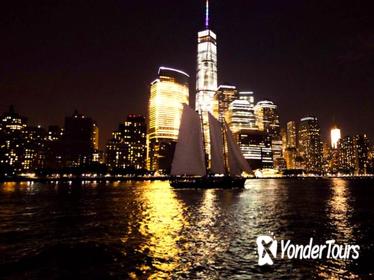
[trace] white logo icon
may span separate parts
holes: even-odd
[[[258,260],[258,266],[262,266],[266,264],[271,265],[273,265],[273,262],[272,258],[276,258],[277,248],[277,241],[271,237],[270,236],[262,235],[263,236],[258,236],[256,242],[257,243],[258,255],[259,259]]]

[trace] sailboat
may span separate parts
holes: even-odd
[[[242,154],[239,147],[235,141],[233,135],[226,122],[221,123],[212,114],[208,113],[211,162],[209,170],[208,163],[207,154],[205,150],[205,134],[204,136],[202,121],[199,114],[187,105],[183,103],[183,110],[177,143],[172,163],[170,183],[172,187],[177,188],[243,188],[246,178],[241,176],[242,172],[250,173],[251,169]]]

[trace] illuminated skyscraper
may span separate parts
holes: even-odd
[[[30,171],[34,171],[39,168],[43,168],[45,163],[45,157],[46,135],[46,130],[39,125],[37,126],[29,126],[29,124],[23,132],[24,134],[24,143],[23,166],[24,170]]]
[[[94,153],[97,152],[99,144],[98,142],[99,130],[96,122],[92,119],[86,116],[75,111],[73,115],[65,118],[64,130],[63,139],[63,156],[64,164],[69,167],[74,166],[80,166],[90,164],[93,160]]]
[[[304,159],[305,169],[308,172],[318,174],[322,172],[322,145],[320,133],[320,128],[317,117],[312,116],[301,118],[300,122],[298,134],[299,140],[298,145],[300,156]]]
[[[64,167],[63,166],[63,155],[64,153],[63,148],[64,130],[60,126],[54,125],[52,125],[48,127],[48,132],[46,142],[46,167],[50,169],[55,169]]]
[[[210,141],[208,119],[208,112],[214,114],[214,96],[217,89],[217,49],[216,34],[209,29],[209,1],[206,0],[205,30],[198,32],[197,60],[196,87],[196,110],[202,117],[205,140],[205,150],[208,156],[210,160]]]
[[[246,100],[237,99],[230,103],[227,114],[226,121],[228,122],[229,126],[233,133],[236,133],[241,130],[246,129],[251,129],[250,116],[251,116],[250,105],[248,101]]]
[[[224,119],[229,125],[231,130],[235,133],[243,129],[250,129],[257,130],[258,128],[255,123],[254,108],[254,101],[253,92],[247,91],[249,92],[242,91],[238,93],[235,86],[220,85],[215,95],[215,99],[217,110],[216,116],[218,116],[220,120]]]
[[[294,121],[289,121],[286,126],[286,148],[283,154],[284,157],[286,161],[287,169],[296,169],[297,147],[297,137],[296,122]],[[285,143],[283,143],[283,147],[284,145]]]
[[[213,103],[214,95],[217,89],[217,49],[216,34],[209,29],[209,4],[208,0],[206,2],[206,7],[205,30],[198,33],[197,64],[196,87],[196,109],[200,114],[202,113],[213,112]]]
[[[7,174],[6,176],[19,174],[23,172],[34,172],[39,168],[43,168],[45,163],[45,147],[46,131],[40,126],[34,126],[27,124],[27,118],[15,112],[14,108],[12,105],[8,112],[1,115],[0,118],[0,176]]]
[[[361,134],[363,135],[355,135],[353,138],[354,149],[355,165],[355,175],[363,175],[368,174],[369,164],[369,158],[370,146],[369,141],[366,134]]]
[[[368,139],[365,134],[360,134],[352,137],[348,136],[341,138],[338,142],[339,171],[342,173],[352,175],[365,175],[369,173],[370,167],[369,157],[370,151],[370,144]]]
[[[331,138],[331,148],[333,149],[337,149],[338,143],[339,139],[340,141],[341,135],[341,130],[339,128],[335,127],[331,129],[331,134],[330,132]]]
[[[330,143],[325,143],[323,146],[323,164],[324,172],[328,174],[337,174],[339,171],[339,161],[340,161],[339,157],[338,144],[341,138],[341,130],[335,126],[331,129],[330,134]]]
[[[141,115],[130,114],[124,122],[120,123],[118,129],[112,133],[112,137],[106,146],[106,162],[108,166],[115,170],[126,169],[130,172],[140,169],[145,168],[146,156],[146,123],[145,118]]]
[[[241,151],[244,157],[248,162],[252,169],[253,170],[273,167],[273,160],[271,147],[271,143],[268,138],[265,132],[263,131],[248,129],[247,130],[243,129],[236,133],[237,140]]]
[[[265,131],[272,137],[279,136],[280,134],[280,126],[279,117],[277,109],[277,105],[275,105],[272,101],[266,100],[262,101],[259,101],[254,108],[256,119],[256,123],[259,128],[259,130]]]
[[[368,172],[370,174],[374,174],[374,145],[371,145],[369,151],[368,159],[369,163],[369,167]]]
[[[277,107],[273,102],[268,100],[259,101],[254,108],[256,119],[256,124],[261,131],[265,131],[271,143],[272,150],[273,154],[273,159],[277,168],[277,163],[279,160],[279,165],[283,165],[283,160],[281,160],[282,156],[282,140],[280,134],[280,124],[278,112]]]
[[[21,114],[16,113],[13,106],[11,106],[8,112],[1,115],[0,118],[0,175],[5,175],[7,176],[14,175],[23,171],[24,171],[24,156],[25,152],[24,147],[24,132],[27,127],[27,118],[20,115]]]
[[[282,127],[280,131],[280,137],[282,141],[282,154],[284,155],[285,152],[287,148],[287,131],[285,127]]]
[[[214,115],[221,121],[225,118],[227,122],[227,115],[229,108],[230,103],[237,99],[238,97],[238,92],[235,86],[227,85],[220,85],[217,90],[214,96]]]
[[[256,124],[256,120],[254,112],[254,95],[253,91],[240,91],[239,94],[239,99],[241,100],[245,100],[249,102],[249,121],[250,129],[258,129],[257,125]]]
[[[147,165],[148,169],[162,173],[169,173],[173,154],[178,136],[183,103],[189,104],[189,75],[182,71],[175,69],[164,67],[160,67],[158,73],[158,78],[150,84],[150,96],[148,108],[148,116],[147,145],[148,149],[147,158]]]
[[[338,143],[339,165],[339,172],[346,174],[352,175],[354,174],[355,164],[355,154],[354,150],[353,137],[349,136],[344,136],[346,137],[341,138]]]
[[[246,129],[253,130],[258,130],[258,126],[256,124],[254,112],[254,101],[253,92],[248,92],[240,91],[237,99],[233,101],[229,104],[228,111],[226,114],[226,120],[229,124],[231,129],[234,133],[238,132],[240,130]]]
[[[288,122],[287,123],[287,148],[297,148],[297,137],[296,122],[294,121],[290,121]]]

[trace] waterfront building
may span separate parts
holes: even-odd
[[[282,142],[282,154],[284,155],[285,152],[287,148],[287,129],[284,127],[282,127],[280,133],[281,138]]]
[[[297,148],[297,135],[296,122],[294,121],[290,121],[288,122],[287,123],[287,148]]]
[[[64,130],[60,126],[54,125],[50,125],[48,129],[46,140],[46,147],[45,151],[46,155],[46,161],[45,166],[49,169],[56,170],[62,167],[63,167],[63,156],[64,152],[63,147],[63,142]]]
[[[145,168],[146,158],[146,123],[145,119],[142,115],[130,114],[124,122],[120,123],[118,129],[112,133],[112,137],[106,145],[106,164],[112,169],[121,170],[119,169],[137,170]]]
[[[329,174],[331,175],[338,174],[339,170],[339,158],[338,145],[339,141],[341,138],[341,130],[335,126],[330,130],[330,142],[328,143],[324,143],[323,148],[323,169],[325,174]]]
[[[335,127],[331,129],[330,134],[331,145],[332,149],[337,149],[338,145],[338,141],[340,140],[341,136],[341,130],[335,126]]]
[[[0,120],[0,174],[9,176],[13,175],[18,174],[24,171],[24,131],[27,126],[27,118],[15,112],[14,107],[10,105],[9,111],[1,115]]]
[[[215,105],[214,96],[217,90],[217,38],[215,33],[210,29],[209,22],[209,1],[207,0],[206,4],[205,27],[203,31],[198,32],[197,58],[196,89],[195,108],[202,118],[205,138],[205,150],[208,157],[208,161],[210,162],[210,140],[209,131],[208,112],[214,114],[214,107]]]
[[[112,136],[110,140],[107,142],[105,152],[105,161],[107,165],[110,169],[112,171],[114,171],[127,168],[126,167],[125,160],[125,154],[127,150],[127,148],[124,144],[121,128],[120,129],[120,126],[118,130],[112,132]]]
[[[337,148],[333,148],[331,147],[331,143],[324,143],[323,146],[323,170],[325,174],[328,174],[333,175],[338,173],[339,171],[339,155],[338,150]]]
[[[278,169],[284,169],[286,165],[285,161],[283,157],[282,148],[283,145],[282,140],[280,135],[276,136],[274,136],[271,141],[272,153],[273,155],[274,167]]]
[[[158,78],[150,84],[150,95],[148,107],[147,140],[147,166],[149,170],[161,173],[169,173],[175,146],[178,136],[181,117],[183,107],[182,103],[189,104],[189,75],[180,70],[166,67],[160,67],[158,73]]]
[[[369,141],[366,134],[359,134],[361,135],[356,135],[353,137],[354,153],[354,157],[355,175],[364,175],[368,174],[369,168],[369,158],[370,146]]]
[[[259,101],[254,108],[256,120],[256,123],[259,129],[260,130],[264,131],[272,138],[280,135],[280,125],[279,116],[278,112],[277,107],[273,102],[268,100],[263,100],[265,101]]]
[[[25,173],[32,173],[39,169],[44,167],[45,161],[45,147],[46,131],[40,126],[30,126],[27,122],[27,118],[15,112],[14,107],[10,106],[9,111],[0,116],[0,174],[10,176]]]
[[[77,167],[85,165],[89,165],[93,160],[93,154],[98,150],[99,140],[99,130],[96,122],[92,119],[86,116],[75,111],[72,116],[65,117],[63,140],[63,157],[64,165],[68,167]]]
[[[338,142],[339,160],[339,172],[345,174],[353,175],[354,174],[355,164],[355,155],[353,141],[353,137],[349,136],[346,136],[341,138]]]
[[[249,105],[249,114],[248,118],[249,128],[257,130],[258,128],[256,124],[256,119],[254,111],[254,95],[253,91],[240,91],[239,94],[239,100],[243,100],[248,101]]]
[[[297,149],[293,147],[287,147],[284,153],[284,157],[286,162],[286,165],[287,169],[298,169],[299,167],[297,164],[297,158],[298,156]]]
[[[145,118],[141,115],[136,115],[132,114],[128,116],[126,121],[124,124],[125,128],[124,133],[125,131],[125,144],[129,147],[126,155],[126,159],[130,166],[136,169],[141,169],[145,168],[146,158],[146,123]]]
[[[235,86],[229,85],[220,85],[217,90],[214,96],[214,107],[213,112],[214,110],[214,116],[221,121],[226,120],[228,123],[227,114],[229,110],[229,106],[233,101],[238,99],[238,92]]]
[[[305,170],[309,173],[320,174],[322,173],[322,145],[320,132],[320,128],[317,117],[312,116],[301,118],[298,133],[298,148],[300,156],[303,158]]]
[[[234,134],[240,131],[241,130],[251,129],[250,118],[251,114],[250,109],[250,105],[248,101],[246,100],[237,99],[230,103],[227,114],[226,120],[231,130]]]
[[[198,32],[197,61],[196,86],[196,109],[199,113],[204,115],[208,112],[213,112],[214,96],[217,90],[217,46],[216,35],[209,27],[209,3],[210,2],[206,1],[206,6],[205,29],[202,31]]]
[[[27,125],[23,131],[23,160],[22,165],[25,172],[31,171],[35,171],[41,169],[45,167],[45,162],[46,156],[45,151],[47,134],[46,130],[39,125],[37,126],[31,126]]]
[[[52,125],[48,127],[47,140],[52,141],[58,141],[62,140],[63,134],[63,128],[57,125]]]
[[[248,162],[252,170],[268,168],[273,168],[273,158],[272,154],[271,143],[265,132],[257,130],[249,129],[245,130],[243,129],[236,133],[237,140],[241,151],[244,157]]]
[[[297,144],[297,129],[296,122],[294,121],[288,121],[286,125],[285,134],[282,138],[283,143],[282,144],[284,148],[283,155],[285,159],[286,163],[287,169],[296,169],[300,168],[300,159],[298,159]]]
[[[4,133],[9,133],[17,131],[22,131],[27,125],[27,118],[15,112],[14,106],[12,105],[9,107],[9,111],[1,115],[0,130]]]
[[[360,134],[353,136],[347,136],[343,137],[338,141],[337,150],[339,162],[339,172],[343,174],[352,175],[365,175],[370,173],[370,144],[366,134]]]
[[[280,124],[278,111],[277,106],[271,101],[268,100],[258,101],[254,109],[256,120],[256,124],[261,131],[265,131],[270,142],[272,146],[273,160],[276,164],[279,160],[277,160],[283,157],[282,152],[282,141],[280,133]],[[275,167],[280,168],[279,165]]]
[[[370,147],[368,161],[369,159],[369,172],[367,173],[372,174],[374,175],[374,145],[371,145]]]
[[[254,112],[254,103],[253,92],[249,92],[241,91],[237,96],[237,98],[229,103],[225,116],[226,121],[229,125],[230,129],[235,133],[241,130],[248,130],[246,129],[258,130],[255,119]]]

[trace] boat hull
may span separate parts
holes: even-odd
[[[170,180],[170,185],[174,188],[196,188],[203,189],[218,188],[225,189],[240,188],[244,188],[244,183],[245,185],[246,178],[238,177],[207,177],[191,178],[180,177],[174,178]]]

